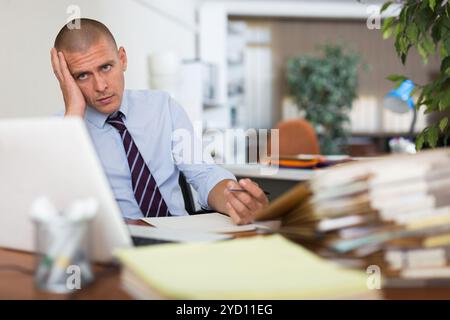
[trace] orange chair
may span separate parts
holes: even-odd
[[[279,152],[280,156],[285,156],[301,154],[320,154],[320,148],[317,136],[313,127],[307,120],[301,119],[296,119],[294,120],[290,120],[279,122],[276,127],[279,131]]]

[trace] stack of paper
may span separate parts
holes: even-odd
[[[242,225],[236,225],[230,217],[216,212],[216,213],[201,214],[186,216],[176,216],[162,217],[142,218],[141,220],[148,223],[157,228],[184,231],[191,231],[217,233],[231,233],[236,232],[251,231],[256,229],[256,225],[252,224]]]
[[[323,260],[298,245],[293,243],[278,235],[260,236],[206,244],[172,244],[120,250],[116,254],[124,266],[122,281],[124,288],[137,298],[212,299],[285,299],[357,297],[358,294],[365,294],[369,292],[366,283],[368,276],[362,272],[344,269],[333,263]]]
[[[411,155],[391,156],[375,160],[354,162],[325,170],[309,183],[300,185],[280,199],[275,201],[266,211],[260,214],[259,219],[283,217],[282,230],[285,234],[298,240],[321,242],[324,254],[338,258],[361,259],[365,261],[366,265],[374,263],[383,266],[383,274],[390,279],[403,280],[406,285],[410,279],[424,283],[431,279],[450,280],[450,260],[447,254],[450,243],[450,149],[442,149]]]

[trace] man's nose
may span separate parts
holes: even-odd
[[[101,92],[105,91],[108,87],[107,83],[103,77],[99,75],[94,75],[94,82],[95,90],[99,92]]]

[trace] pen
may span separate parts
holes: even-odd
[[[238,192],[248,192],[247,190],[243,189],[228,189],[229,191]],[[264,194],[266,195],[270,195],[270,193],[266,191],[263,190]]]

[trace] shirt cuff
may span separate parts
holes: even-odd
[[[199,203],[202,208],[206,210],[211,210],[208,204],[208,197],[211,190],[220,182],[227,179],[237,181],[236,177],[232,173],[225,169],[219,166],[215,165],[208,173],[207,183],[200,187],[199,198]]]

